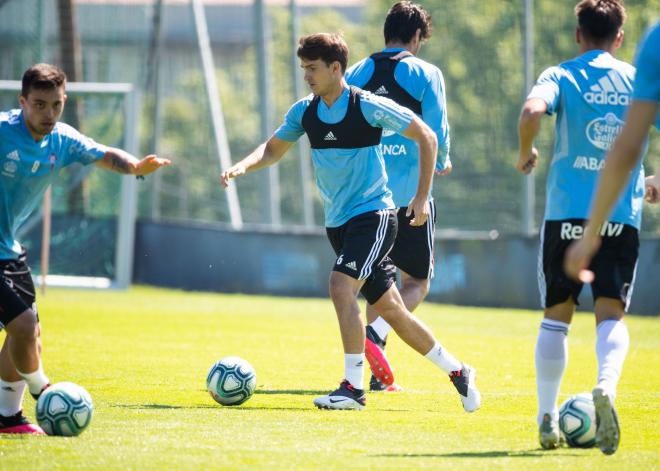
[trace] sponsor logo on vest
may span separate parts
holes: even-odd
[[[614,71],[610,71],[607,75],[603,77],[595,84],[590,87],[590,90],[583,95],[586,102],[590,104],[628,106],[630,101],[629,96],[630,91],[623,82],[618,74]]]
[[[387,95],[390,93],[384,85],[382,85],[376,90],[375,90],[374,94],[379,95]]]
[[[577,224],[573,224],[569,222],[563,222],[561,226],[560,237],[563,240],[573,240],[581,238],[584,230],[583,226]],[[600,235],[604,237],[617,237],[621,235],[624,225],[623,223],[618,223],[606,222],[600,229]]]
[[[407,155],[407,150],[405,145],[399,144],[394,144],[388,145],[382,144],[382,149],[383,155],[393,155],[391,156]]]
[[[325,141],[337,141],[337,139],[331,130],[324,138]]]
[[[597,148],[603,150],[609,150],[609,149],[623,127],[624,122],[613,113],[608,113],[603,117],[597,118],[591,121],[587,126],[585,132],[587,139]]]
[[[594,157],[578,156],[577,155],[572,168],[592,171],[600,171],[605,163],[606,160]]]

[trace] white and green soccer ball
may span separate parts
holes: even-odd
[[[595,408],[591,394],[587,393],[581,393],[568,398],[561,406],[559,412],[559,427],[565,438],[568,445],[572,447],[589,448],[595,446],[596,424],[596,419]]]
[[[69,436],[77,436],[87,428],[91,421],[93,413],[93,404],[91,396],[82,386],[69,382],[61,382],[51,386],[42,393],[37,401],[36,412],[37,421],[41,427],[48,435]]]
[[[253,367],[245,360],[236,356],[229,356],[221,359],[214,364],[209,371],[207,377],[207,389],[215,401],[222,405],[229,406],[242,404],[252,396],[256,387],[256,373]]]

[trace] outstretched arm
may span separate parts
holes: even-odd
[[[228,169],[222,172],[220,178],[220,182],[223,187],[227,187],[230,179],[243,175],[248,172],[257,170],[277,163],[294,143],[280,139],[273,135],[268,141],[260,145],[251,153],[243,159]]]
[[[567,252],[564,263],[564,269],[569,277],[586,280],[590,279],[594,276],[586,271],[600,244],[599,229],[606,220],[619,197],[622,190],[630,178],[631,173],[641,155],[642,144],[648,133],[649,128],[655,120],[658,109],[657,102],[641,101],[634,100],[630,106],[624,127],[614,143],[606,158],[604,167],[601,172],[588,223],[585,228],[582,239],[571,245]]]
[[[541,119],[548,109],[547,104],[542,100],[538,98],[532,98],[527,100],[523,106],[519,120],[519,157],[516,166],[517,170],[525,174],[529,174],[537,165],[538,155],[538,151],[533,145],[534,140],[540,129]]]
[[[427,125],[419,118],[416,115],[402,135],[415,141],[419,147],[420,157],[419,162],[420,168],[418,185],[416,194],[408,205],[407,216],[414,215],[410,223],[413,226],[420,226],[424,224],[428,218],[429,214],[429,210],[428,199],[431,187],[433,175],[436,163],[438,142],[436,135],[431,128]]]
[[[96,162],[96,166],[123,174],[140,176],[144,176],[152,173],[160,168],[171,164],[171,160],[159,158],[155,155],[147,155],[144,159],[140,160],[131,154],[121,149],[110,147],[102,158]]]

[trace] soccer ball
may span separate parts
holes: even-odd
[[[248,400],[252,395],[256,387],[256,373],[252,366],[245,360],[239,357],[233,356],[228,356],[216,362],[209,371],[207,377],[207,389],[215,401],[222,405],[228,406],[241,404]]]
[[[596,424],[596,419],[595,408],[591,394],[587,393],[581,393],[567,399],[561,406],[559,412],[559,426],[561,431],[565,437],[567,444],[572,447],[587,448],[595,446]]]
[[[39,397],[36,408],[36,417],[40,426],[48,435],[71,436],[76,436],[83,432],[90,423],[93,415],[93,403],[90,395],[82,386],[69,382],[60,382],[49,387]]]

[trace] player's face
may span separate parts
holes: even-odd
[[[310,60],[301,59],[301,66],[304,71],[304,78],[314,95],[324,96],[334,90],[341,81],[341,67],[338,62],[334,62],[328,65],[322,59]]]
[[[19,96],[19,101],[22,109],[25,122],[28,129],[34,138],[38,140],[51,132],[62,114],[66,98],[63,86],[51,90],[31,89],[28,93],[27,97]]]

